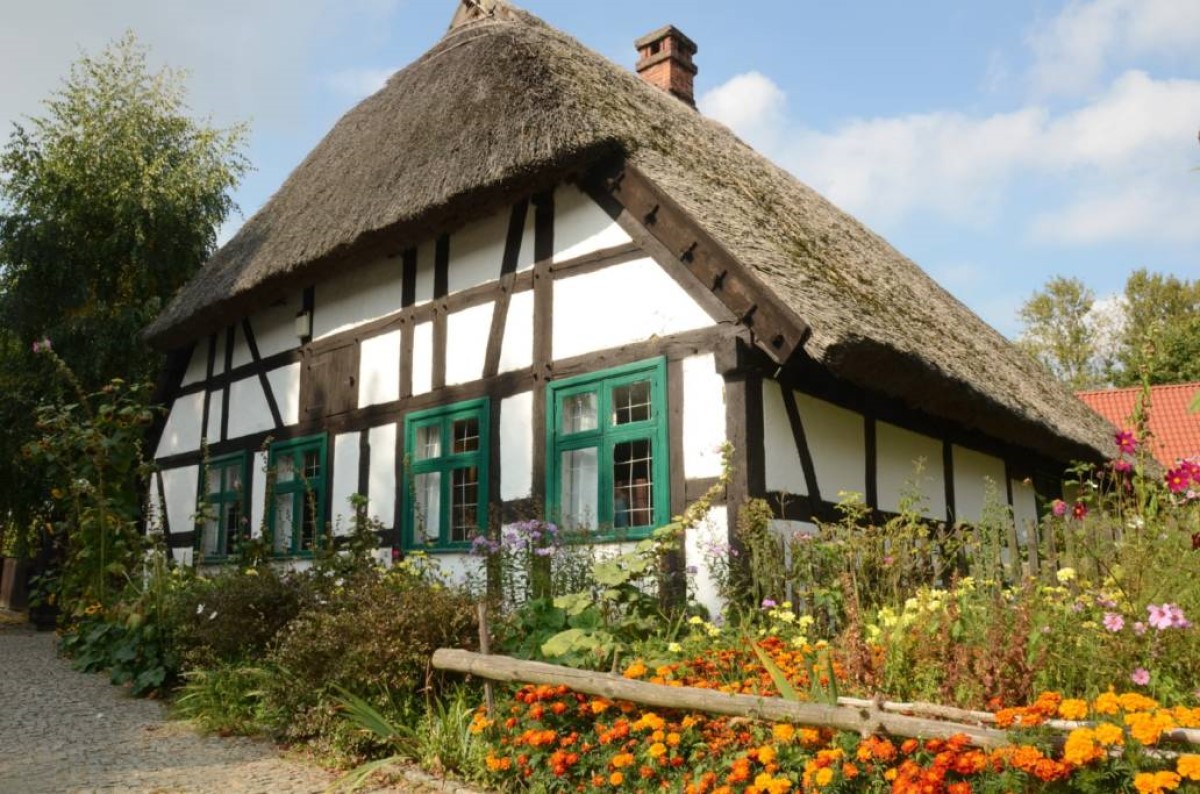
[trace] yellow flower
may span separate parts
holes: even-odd
[[[1161,794],[1165,791],[1178,789],[1181,779],[1178,774],[1168,771],[1160,771],[1153,773],[1146,772],[1137,774],[1134,779],[1134,786],[1140,794]]]
[[[832,769],[828,767],[823,767],[816,773],[815,780],[818,786],[827,786],[833,781],[834,773]]]
[[[1066,720],[1082,720],[1086,718],[1088,713],[1088,707],[1086,701],[1078,699],[1068,699],[1061,702],[1058,709],[1059,715]]]
[[[1093,704],[1093,709],[1097,714],[1114,715],[1118,713],[1121,707],[1120,700],[1116,694],[1110,691],[1097,697]]]
[[[795,735],[795,727],[787,723],[778,723],[773,726],[772,733],[776,740],[782,742],[791,742]]]
[[[648,752],[651,757],[656,759],[661,757],[667,753],[667,747],[661,742],[655,742],[649,748]]]
[[[1056,577],[1060,584],[1066,584],[1076,579],[1077,577],[1077,573],[1074,568],[1064,567],[1057,571]]]
[[[1200,781],[1200,755],[1192,754],[1179,755],[1177,766],[1177,772],[1183,778],[1196,781]]]
[[[1103,746],[1107,747],[1117,744],[1123,744],[1124,732],[1120,727],[1110,723],[1100,723],[1095,727],[1094,732],[1096,740]]]
[[[683,649],[681,645],[677,642],[673,642],[668,645],[668,651],[672,653],[681,653]]]
[[[1105,753],[1097,743],[1095,734],[1090,728],[1079,728],[1070,733],[1065,743],[1063,759],[1077,766],[1084,766],[1095,760],[1104,757]]]
[[[769,745],[762,745],[758,750],[758,759],[761,764],[768,765],[774,762],[777,758],[777,754],[774,748]]]

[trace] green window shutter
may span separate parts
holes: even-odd
[[[276,443],[271,446],[269,463],[273,484],[268,495],[270,502],[267,509],[274,553],[278,556],[310,555],[322,541],[329,474],[328,469],[327,436],[322,434]]]
[[[647,537],[653,529],[669,522],[668,457],[666,401],[666,360],[660,358],[550,383],[548,388],[547,457],[547,513],[566,531],[585,531],[597,541]]]
[[[411,413],[405,418],[405,471],[404,476],[403,547],[408,550],[451,551],[469,550],[475,537],[485,530],[487,522],[490,448],[491,441],[490,400],[485,398]]]

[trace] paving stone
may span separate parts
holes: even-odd
[[[201,792],[228,794],[319,794],[336,779],[331,773],[281,756],[276,746],[264,740],[202,736],[182,722],[168,720],[161,702],[130,697],[124,688],[112,686],[105,676],[78,673],[54,653],[55,635],[4,624],[0,629],[0,769],[0,794],[83,794],[93,792],[136,792],[144,794],[175,794]],[[387,790],[394,792],[421,792],[442,790],[441,782],[414,777],[410,782]]]

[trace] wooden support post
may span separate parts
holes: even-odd
[[[479,626],[480,654],[487,657],[490,653],[490,637],[488,623],[487,603],[481,600],[477,605],[478,622]],[[485,701],[489,719],[495,719],[495,705],[493,688],[490,681],[485,681],[484,687]]]

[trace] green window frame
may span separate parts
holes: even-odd
[[[245,453],[236,453],[209,459],[201,466],[199,486],[203,510],[197,525],[194,549],[205,560],[219,560],[236,553],[238,543],[245,538],[248,518],[247,501],[247,457]]]
[[[273,486],[271,490],[268,521],[271,532],[273,552],[276,556],[307,556],[320,546],[325,513],[328,476],[327,436],[322,434],[271,444],[269,464]]]
[[[404,492],[407,496],[403,518],[403,547],[408,550],[451,551],[469,549],[474,538],[486,529],[489,486],[490,432],[490,400],[484,398],[411,413],[405,419],[405,453]]]
[[[659,358],[548,383],[547,462],[547,513],[566,532],[585,533],[595,541],[643,538],[669,522],[669,472],[665,358]]]

